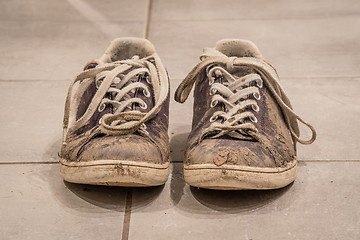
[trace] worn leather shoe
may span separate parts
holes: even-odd
[[[65,180],[70,182],[87,184],[121,186],[152,186],[164,184],[168,178],[169,170],[169,150],[168,127],[169,97],[169,80],[165,69],[152,44],[147,39],[133,38],[120,38],[114,40],[104,54],[99,58],[87,64],[84,71],[79,74],[70,85],[65,105],[63,142],[60,154],[60,173]]]
[[[315,140],[316,134],[314,128],[299,117],[293,110],[289,100],[280,86],[279,78],[273,66],[266,62],[256,46],[251,41],[232,39],[226,39],[218,42],[215,48],[209,48],[205,49],[200,61],[179,86],[175,94],[175,101],[184,102],[195,83],[192,131],[189,136],[187,149],[184,164],[184,175],[186,182],[190,185],[203,188],[218,189],[274,189],[283,187],[293,182],[297,174],[296,143],[310,144]],[[299,138],[298,119],[312,130],[312,136],[310,140],[306,141]]]

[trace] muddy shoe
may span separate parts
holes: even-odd
[[[297,173],[296,148],[296,142],[310,145],[315,139],[316,134],[313,127],[304,121],[293,111],[290,103],[280,85],[278,76],[275,69],[265,61],[257,48],[252,42],[243,40],[222,40],[217,43],[215,48],[204,49],[204,54],[200,57],[201,61],[188,75],[178,88],[175,94],[176,101],[183,102],[187,99],[189,93],[195,83],[193,118],[192,130],[189,136],[188,145],[184,162],[184,175],[186,182],[190,185],[203,188],[218,189],[272,189],[284,187],[294,181]],[[307,141],[299,139],[298,119],[312,130],[312,138]]]
[[[60,154],[60,173],[66,181],[77,183],[120,186],[152,186],[164,184],[168,178],[169,170],[169,142],[168,138],[169,82],[166,71],[154,49],[153,45],[145,39],[133,38],[121,38],[113,41],[102,57],[87,64],[84,71],[77,76],[70,86],[65,105],[63,145]],[[73,90],[77,85],[77,91]]]

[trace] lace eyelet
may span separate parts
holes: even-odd
[[[258,105],[254,104],[253,103],[252,108],[255,112],[259,112],[260,109],[259,109]]]
[[[100,104],[98,108],[98,112],[101,112],[105,110],[106,106],[106,104],[102,103],[104,104]]]
[[[215,80],[214,78],[210,78],[209,80],[209,84],[210,86],[214,84]]]
[[[211,123],[216,121],[218,118],[218,116],[216,115],[214,116],[213,116],[209,119],[209,123],[210,121]]]
[[[253,92],[253,96],[256,100],[260,100],[261,98],[260,94],[256,92],[254,94]]]
[[[145,109],[143,110],[147,109],[147,105],[144,101],[144,104],[140,104],[140,108]]]
[[[252,116],[250,117],[249,117],[251,121],[251,122],[256,123],[258,122],[258,119],[256,117]]]
[[[149,75],[146,75],[145,79],[148,84],[150,85],[153,83],[151,83]]]
[[[102,79],[95,82],[97,83],[95,83],[97,90],[101,85],[103,80]]]
[[[211,102],[210,107],[213,108],[219,103],[217,102],[219,101],[215,100]]]
[[[263,81],[260,79],[256,81],[257,86],[260,88],[264,87],[263,86]]]
[[[143,89],[143,95],[148,98],[150,97],[150,92],[147,90]]]
[[[211,64],[207,66],[205,70],[207,74],[208,76],[209,74],[209,73],[212,67],[213,69],[214,65],[215,64]],[[204,60],[200,58],[201,61]],[[202,57],[203,57],[203,56],[202,55]]]
[[[214,94],[218,91],[214,88],[210,89],[210,94],[209,92],[210,96],[216,95]]]
[[[141,124],[141,129],[146,130],[147,128],[146,124],[144,123]]]
[[[100,126],[102,123],[102,118],[100,118],[98,122]]]

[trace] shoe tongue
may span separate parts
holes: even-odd
[[[246,57],[263,58],[259,50],[253,42],[247,40],[235,39],[223,39],[216,43],[215,49],[227,56],[230,57]],[[249,74],[253,73],[253,70],[248,67],[238,67],[234,69],[228,69],[228,71],[232,74],[234,74],[239,77]]]
[[[254,43],[250,42],[252,41],[237,39],[224,39],[217,42],[215,48],[217,50],[229,57],[248,57],[263,58],[259,50]]]
[[[102,56],[98,60],[102,63],[110,63],[114,61],[125,60],[132,58],[133,56],[137,56],[141,59],[149,56],[155,53],[155,48],[148,40],[140,38],[133,38],[118,38],[112,41],[110,45]]]

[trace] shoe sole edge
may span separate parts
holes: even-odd
[[[163,185],[167,181],[169,174],[169,169],[170,163],[168,162],[164,164],[156,164],[143,162],[139,162],[120,160],[98,160],[86,162],[75,162],[62,158],[59,159],[60,165],[60,174],[63,178],[66,181],[74,183],[96,185],[120,186],[129,187],[146,187]]]
[[[228,165],[218,166],[210,164],[201,164],[184,166],[184,178],[187,183],[192,186],[202,188],[222,190],[248,190],[252,189],[255,190],[278,189],[287,186],[295,180],[297,173],[297,162],[295,162],[284,168],[263,168],[244,166],[238,166]]]

